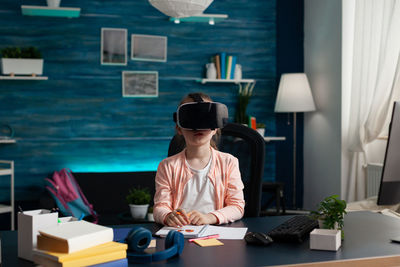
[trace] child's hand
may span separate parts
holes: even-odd
[[[217,219],[212,213],[204,214],[195,210],[189,213],[189,223],[193,225],[198,225],[213,224],[217,223]]]
[[[185,212],[184,210],[178,209],[171,212],[166,216],[165,223],[167,226],[178,227],[189,224],[189,218]]]

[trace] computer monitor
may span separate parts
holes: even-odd
[[[377,203],[379,205],[392,205],[400,203],[400,102],[395,102],[394,104],[391,121],[389,128],[389,134],[387,144],[380,185]]]

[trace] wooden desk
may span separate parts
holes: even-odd
[[[158,262],[157,265],[164,266],[268,266],[291,264],[315,263],[302,266],[320,266],[322,261],[329,266],[349,266],[340,264],[348,262],[355,266],[387,266],[400,265],[400,244],[391,242],[390,238],[396,235],[400,235],[400,219],[365,211],[353,212],[346,215],[344,224],[345,238],[340,249],[336,252],[309,250],[309,239],[300,244],[284,243],[274,243],[267,247],[248,246],[244,240],[222,240],[225,246],[213,247],[200,247],[192,243],[185,242],[185,247],[181,256],[166,261]],[[0,233],[2,248],[3,266],[33,266],[32,263],[17,258],[17,231],[4,231]],[[270,217],[247,218],[229,225],[240,227],[248,227],[250,231],[259,231],[268,232],[292,216],[273,216]],[[164,250],[164,239],[157,239],[157,250]],[[157,226],[153,224],[142,225],[155,232]],[[385,265],[381,262],[392,260],[391,265]],[[355,258],[360,264],[355,262]]]

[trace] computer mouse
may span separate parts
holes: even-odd
[[[245,240],[247,243],[247,244],[263,246],[267,246],[273,243],[273,239],[269,236],[263,233],[259,232],[247,232],[245,236]]]

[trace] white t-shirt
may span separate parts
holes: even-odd
[[[187,182],[183,191],[183,200],[181,204],[180,208],[185,210],[187,212],[194,210],[196,210],[205,214],[206,214],[215,210],[215,189],[208,176],[212,160],[211,156],[210,159],[206,167],[200,170],[196,170],[191,167],[185,159],[185,162],[194,174],[192,178]]]

